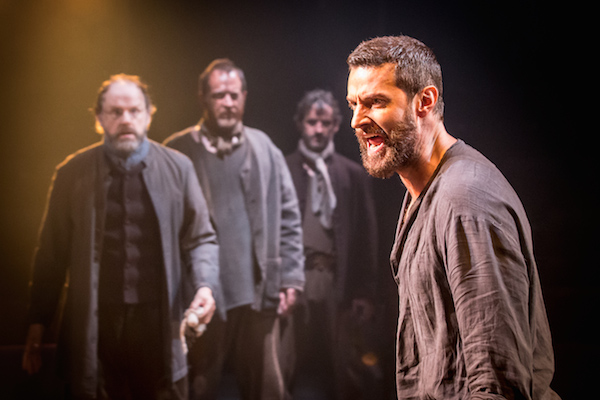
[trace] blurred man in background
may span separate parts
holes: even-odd
[[[104,82],[99,91],[95,112],[98,131],[103,134],[103,141],[74,153],[58,166],[54,176],[34,261],[31,289],[30,324],[22,366],[30,373],[36,373],[41,366],[40,347],[44,330],[52,320],[66,284],[66,299],[58,343],[59,364],[67,382],[67,398],[187,399],[187,366],[179,331],[185,308],[198,310],[201,306],[200,321],[208,324],[215,310],[213,295],[218,286],[218,247],[206,204],[190,159],[147,138],[147,133],[154,110],[146,85],[136,76],[119,74]],[[190,285],[195,294],[192,300],[182,297],[184,285]]]
[[[204,71],[199,78],[199,97],[203,112],[199,123],[171,136],[165,143],[189,156],[193,162],[219,236],[220,246],[220,275],[221,289],[216,296],[219,313],[208,326],[205,334],[191,347],[189,356],[191,380],[190,390],[192,399],[215,399],[225,360],[230,359],[244,399],[282,399],[285,393],[279,358],[279,317],[289,312],[295,303],[297,294],[304,287],[304,257],[302,251],[302,233],[296,193],[283,155],[264,132],[244,125],[243,120],[247,90],[244,72],[228,59],[216,59]]]
[[[316,381],[317,388],[331,399],[361,399],[382,398],[373,391],[381,387],[380,360],[370,334],[376,331],[374,312],[376,303],[374,295],[377,271],[377,222],[370,178],[360,165],[335,151],[334,138],[340,127],[341,115],[338,104],[331,92],[317,89],[306,93],[298,104],[295,120],[300,135],[297,150],[286,157],[297,192],[301,211],[304,243],[306,283],[300,307],[293,317],[295,339],[298,358],[299,374],[307,375]],[[287,362],[294,365],[293,358]],[[293,384],[293,376],[289,380]]]

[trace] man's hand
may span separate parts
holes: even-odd
[[[190,305],[189,308],[193,310],[196,310],[201,307],[203,308],[203,313],[199,314],[199,324],[208,324],[211,320],[213,316],[216,309],[216,304],[211,289],[207,287],[200,287],[196,293],[193,300]]]
[[[41,354],[41,344],[44,331],[44,325],[36,323],[29,326],[22,362],[22,368],[30,374],[30,375],[38,372],[42,365]]]
[[[281,290],[279,294],[280,300],[279,306],[277,311],[279,315],[284,316],[289,316],[296,302],[297,298],[297,293],[296,289],[292,288],[286,288]]]

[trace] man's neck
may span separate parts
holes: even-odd
[[[234,126],[230,129],[221,129],[218,125],[213,123],[207,119],[202,120],[202,126],[204,127],[204,131],[207,135],[215,137],[221,137],[226,140],[228,140],[235,136],[240,134],[242,130],[243,124],[241,121]]]
[[[411,205],[417,199],[428,183],[446,152],[457,140],[446,131],[444,126],[440,123],[437,127],[431,134],[427,135],[419,150],[420,152],[418,159],[414,164],[397,172],[411,197]]]

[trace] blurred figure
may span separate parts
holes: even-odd
[[[187,368],[178,329],[187,305],[192,310],[205,309],[200,315],[201,322],[208,323],[216,309],[213,296],[218,284],[218,247],[206,204],[190,160],[182,155],[148,139],[147,134],[154,110],[146,86],[135,76],[119,74],[104,82],[99,90],[95,112],[98,131],[103,134],[103,141],[74,153],[58,166],[54,175],[34,261],[31,288],[30,324],[22,366],[30,373],[36,373],[41,366],[40,347],[44,330],[53,319],[62,289],[66,285],[66,300],[58,344],[59,363],[67,381],[67,398],[132,399],[187,398]],[[189,285],[195,294],[192,299],[182,297],[184,285]]]
[[[286,361],[291,387],[296,375],[308,376],[320,391],[332,399],[363,399],[382,398],[373,391],[381,387],[381,367],[377,348],[374,292],[377,272],[377,226],[374,200],[369,177],[360,165],[336,152],[334,146],[334,136],[339,130],[341,115],[338,104],[331,92],[317,89],[305,94],[298,104],[294,120],[301,135],[297,150],[286,157],[297,192],[301,211],[304,243],[306,284],[300,307],[287,324],[296,326],[284,332],[283,338],[287,351],[292,351],[295,340],[298,360],[298,373],[294,372],[294,357],[288,353]],[[295,338],[286,337],[294,332]]]
[[[362,43],[348,56],[349,73],[347,91],[348,104],[353,111],[352,125],[360,146],[364,166],[371,175],[385,178],[397,173],[407,190],[400,215],[391,261],[399,295],[396,383],[398,399],[558,399],[557,394],[550,388],[554,367],[551,337],[534,256],[531,229],[523,207],[516,193],[498,169],[480,153],[462,141],[450,135],[444,125],[441,68],[432,50],[417,40],[406,36],[376,38]]]
[[[287,314],[294,305],[297,294],[304,286],[304,259],[302,251],[302,234],[296,194],[284,157],[264,132],[244,125],[243,118],[247,93],[245,74],[228,59],[216,59],[204,71],[199,78],[199,98],[204,112],[199,123],[171,136],[165,143],[187,155],[192,159],[219,235],[220,247],[220,280],[222,289],[216,296],[219,313],[208,326],[205,334],[191,347],[189,357],[191,382],[190,391],[192,399],[215,399],[225,360],[229,359],[233,366],[243,399],[283,399],[284,389],[279,359],[279,316]]]

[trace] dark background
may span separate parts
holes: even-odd
[[[573,2],[549,4],[539,1],[448,1],[410,2],[386,0],[362,1],[321,0],[244,2],[240,1],[75,0],[35,1],[0,0],[0,350],[0,385],[7,387],[26,380],[20,370],[20,353],[26,327],[27,282],[37,233],[53,168],[69,154],[100,139],[93,128],[92,106],[100,83],[114,73],[138,74],[148,83],[157,109],[149,137],[160,142],[172,133],[197,122],[199,116],[195,92],[198,74],[215,57],[230,57],[246,72],[249,93],[246,111],[246,124],[266,131],[285,154],[294,150],[298,139],[292,120],[296,103],[305,91],[318,87],[331,90],[342,105],[345,123],[335,139],[338,151],[358,161],[358,148],[349,125],[350,112],[345,108],[346,57],[362,40],[381,35],[406,34],[422,40],[436,52],[444,73],[447,131],[479,149],[502,170],[519,194],[530,217],[539,269],[554,341],[557,368],[553,386],[564,399],[580,398],[598,375],[599,343],[592,326],[598,315],[596,291],[599,264],[591,254],[597,238],[597,173],[593,166],[593,132],[579,123],[592,118],[591,103],[597,101],[592,69],[596,65],[581,28],[592,11]],[[404,188],[397,177],[376,184],[382,229],[382,290],[388,290],[392,279],[385,265]]]

